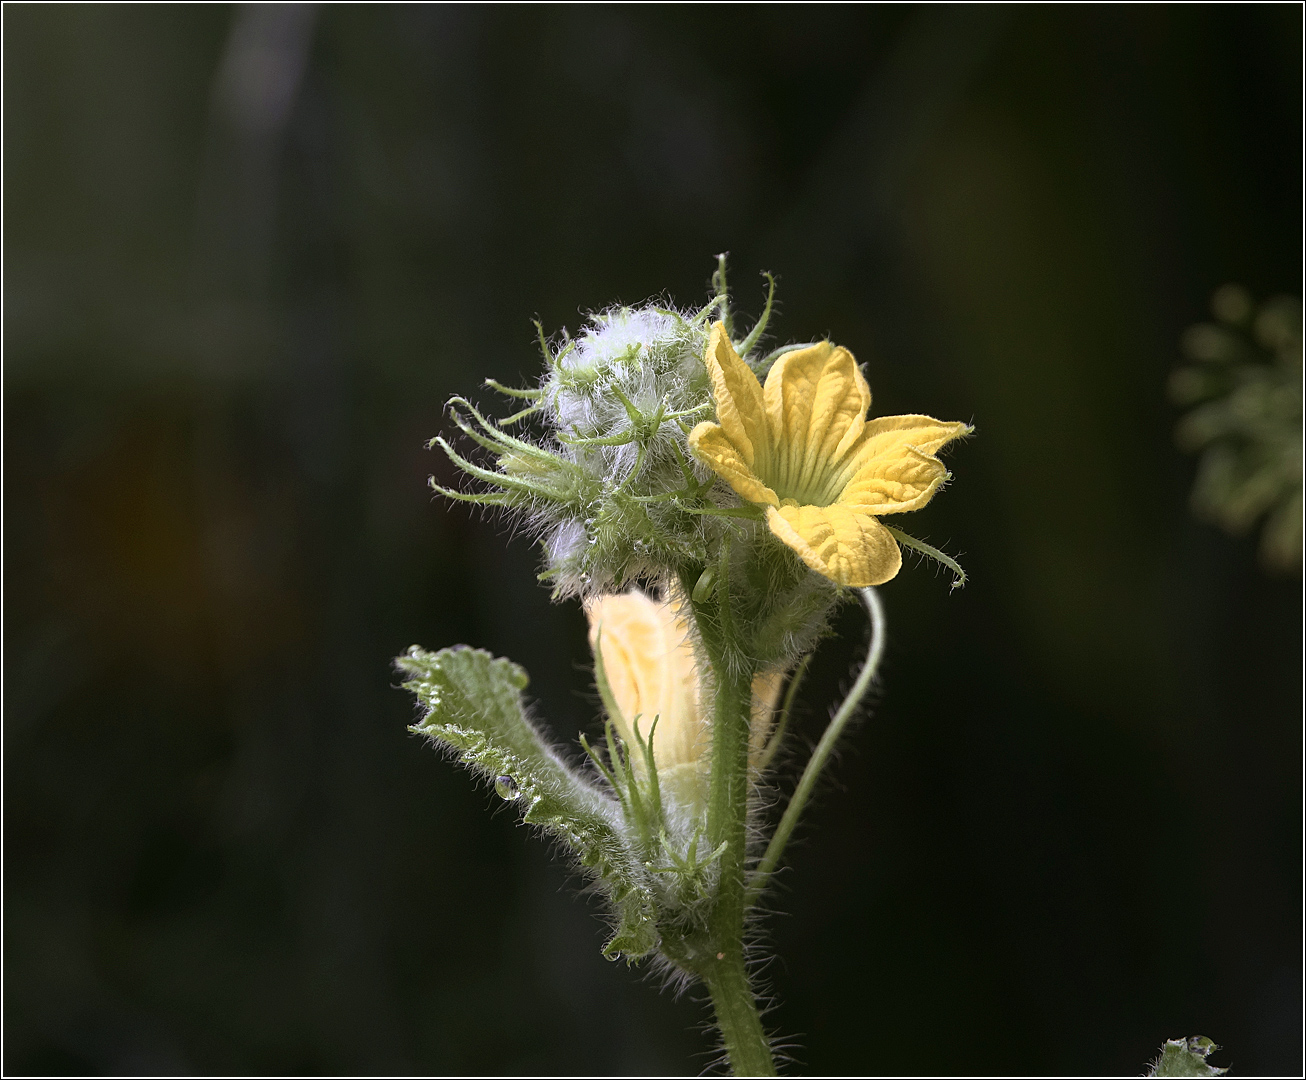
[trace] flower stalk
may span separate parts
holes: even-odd
[[[748,894],[748,904],[756,903],[775,870],[820,775],[848,723],[858,711],[876,676],[886,641],[885,621],[882,603],[873,588],[859,590],[871,619],[871,637],[868,654],[850,692],[833,716],[807,763],[782,817],[756,869]]]

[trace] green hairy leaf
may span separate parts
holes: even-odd
[[[1225,1074],[1229,1069],[1208,1065],[1206,1058],[1219,1047],[1207,1037],[1191,1037],[1168,1040],[1162,1048],[1160,1056],[1153,1064],[1148,1077],[1211,1077]]]
[[[658,945],[651,898],[623,838],[624,825],[619,804],[561,758],[526,716],[521,696],[530,679],[520,665],[462,645],[432,653],[414,646],[395,665],[410,678],[404,684],[427,710],[421,721],[409,728],[453,752],[463,764],[492,782],[501,795],[520,806],[524,822],[537,826],[566,845],[601,882],[617,910],[618,929],[604,949],[605,955],[638,959]]]

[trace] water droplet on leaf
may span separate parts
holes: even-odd
[[[495,791],[501,798],[507,801],[511,801],[515,799],[519,796],[520,792],[518,785],[512,777],[507,775],[503,775],[496,778],[495,783]]]

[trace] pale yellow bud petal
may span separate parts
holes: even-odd
[[[774,724],[776,709],[785,680],[785,672],[779,669],[759,674],[753,680],[752,722],[750,736],[750,760],[755,766],[770,737]]]
[[[643,766],[642,755],[633,750],[638,741],[646,740],[656,718],[652,745],[659,770],[701,760],[710,746],[710,734],[699,710],[699,683],[693,651],[688,640],[688,629],[669,603],[655,600],[637,589],[624,594],[602,596],[586,605],[591,648],[600,648],[607,680],[621,715],[611,717],[622,739],[632,748],[632,760],[638,768]],[[634,730],[637,718],[641,739],[637,741]]]
[[[602,596],[586,604],[591,648],[599,651],[617,714],[610,717],[630,752],[631,765],[642,777],[647,769],[642,753],[637,749],[636,722],[640,740],[647,740],[651,729],[654,757],[661,785],[688,806],[701,806],[705,798],[711,747],[710,710],[704,708],[703,685],[689,638],[689,630],[676,605],[633,589],[625,594]],[[774,670],[755,676],[750,755],[756,762],[772,729],[775,709],[784,680],[784,671]]]

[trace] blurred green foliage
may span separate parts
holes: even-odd
[[[831,335],[865,362],[879,415],[920,410],[977,424],[948,495],[917,516],[921,537],[965,555],[967,589],[913,567],[883,590],[890,631],[881,698],[807,816],[765,932],[784,962],[766,972],[781,1004],[770,1016],[805,1072],[862,1072],[868,1038],[885,1073],[1130,1073],[1174,1030],[1213,1031],[1247,1074],[1301,1070],[1300,585],[1259,569],[1251,539],[1225,536],[1187,513],[1196,463],[1174,446],[1166,380],[1179,331],[1204,317],[1211,287],[1235,279],[1257,296],[1301,293],[1301,9],[1289,6],[693,8],[5,6],[4,19],[5,1071],[10,1072],[658,1073],[709,1060],[701,1002],[659,994],[598,957],[604,929],[542,847],[405,729],[415,718],[388,665],[409,644],[470,642],[529,668],[536,710],[567,748],[597,717],[581,613],[536,586],[536,554],[473,511],[430,501],[426,475],[454,476],[425,446],[450,395],[537,372],[531,315],[552,331],[613,300],[703,301],[713,253],[730,250],[740,304],[754,270],[780,275],[779,337]],[[813,739],[863,645],[864,617],[850,607],[807,678],[794,722]]]
[[[1300,569],[1302,557],[1302,302],[1282,295],[1257,306],[1243,288],[1230,284],[1215,291],[1212,307],[1218,322],[1191,326],[1182,339],[1186,354],[1193,364],[1171,373],[1170,396],[1180,405],[1193,406],[1176,430],[1182,448],[1202,452],[1192,498],[1193,511],[1217,522],[1233,534],[1244,534],[1265,517],[1259,552],[1266,565],[1277,570]]]

